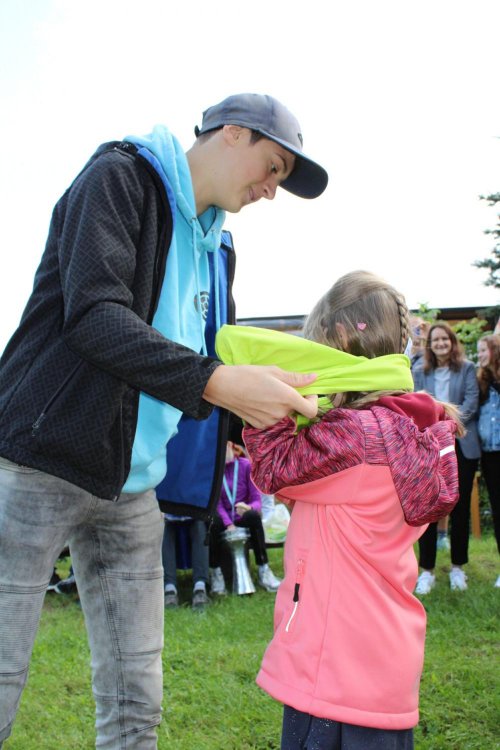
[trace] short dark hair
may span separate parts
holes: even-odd
[[[200,144],[208,140],[217,132],[222,129],[222,125],[220,128],[216,128],[197,135],[197,140]],[[250,145],[254,144],[260,140],[265,137],[260,131],[250,129]]]

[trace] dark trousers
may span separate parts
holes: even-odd
[[[491,507],[495,536],[499,553],[500,553],[500,451],[493,451],[491,452],[483,452],[481,458],[481,469],[486,485],[489,497]]]
[[[413,730],[388,730],[357,726],[331,720],[318,718],[286,706],[284,708],[281,750],[413,750]]]
[[[468,552],[471,496],[474,478],[478,463],[478,459],[469,459],[464,456],[458,441],[455,445],[457,455],[459,487],[459,500],[450,515],[450,537],[451,559],[452,564],[460,566],[468,562]],[[437,523],[432,523],[419,540],[419,565],[426,570],[434,569],[436,561],[437,537]]]
[[[185,523],[189,525],[189,532],[191,547],[191,554],[193,577],[193,582],[202,581],[207,585],[208,579],[208,547],[205,543],[206,533],[206,525],[204,521],[197,519],[182,522],[170,521],[166,519],[165,522],[162,549],[162,560],[164,571],[164,583],[176,585],[177,573],[176,546],[176,530],[179,523]]]
[[[264,531],[260,514],[254,510],[249,510],[244,513],[242,517],[234,522],[235,526],[240,527],[248,528],[250,533],[250,544],[254,552],[256,564],[261,565],[268,562],[268,558],[266,548]],[[214,568],[221,566],[222,549],[224,542],[222,535],[225,529],[223,522],[219,514],[215,514],[211,530],[210,545],[210,567]]]

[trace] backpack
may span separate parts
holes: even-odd
[[[220,496],[224,472],[230,413],[216,406],[207,420],[199,420],[183,415],[178,425],[178,432],[167,444],[167,474],[155,490],[161,510],[178,516],[186,516],[210,520]],[[235,257],[231,234],[223,230],[221,245],[218,250],[219,290],[220,308],[219,312],[221,325],[226,323],[235,324],[235,307],[231,292],[232,281],[234,277]],[[211,285],[205,335],[208,356],[216,357],[215,346],[216,325],[215,306],[216,299],[213,268],[213,254],[209,253]]]

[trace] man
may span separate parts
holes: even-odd
[[[314,416],[315,403],[301,397],[294,388],[315,379],[273,368],[225,366],[206,353],[203,301],[217,271],[211,257],[220,246],[224,211],[236,212],[263,197],[272,200],[279,185],[303,197],[317,197],[327,186],[327,172],[302,154],[302,138],[297,120],[284,106],[269,96],[246,94],[230,97],[206,111],[194,146],[184,155],[176,138],[162,126],[145,138],[133,137],[100,147],[55,206],[46,247],[23,318],[0,360],[0,746],[9,735],[26,676],[47,583],[60,550],[68,540],[91,647],[98,747],[150,750],[155,747],[162,697],[163,575],[161,564],[162,521],[153,489],[165,474],[165,446],[175,433],[182,413],[197,419],[208,418],[214,405],[230,410],[255,426],[269,426],[292,410]]]

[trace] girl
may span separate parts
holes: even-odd
[[[330,750],[408,750],[413,747],[413,727],[418,723],[418,691],[423,661],[426,617],[424,608],[413,593],[418,570],[413,547],[424,528],[416,525],[445,512],[456,501],[457,485],[454,437],[458,424],[427,394],[404,393],[392,383],[408,381],[399,373],[410,364],[402,355],[408,342],[408,311],[403,298],[395,289],[371,273],[360,271],[344,275],[317,304],[304,325],[304,340],[289,336],[312,352],[330,352],[334,370],[344,376],[348,366],[354,387],[335,394],[321,419],[300,430],[290,416],[265,431],[246,427],[243,435],[252,464],[252,478],[261,491],[276,494],[294,505],[285,545],[285,578],[277,593],[274,636],[265,653],[257,683],[272,696],[285,704],[281,750],[313,749]],[[378,392],[363,392],[356,378],[356,370],[377,373]],[[447,507],[428,510],[443,499]]]
[[[210,569],[211,590],[213,594],[222,595],[226,593],[225,583],[221,567],[222,551],[222,533],[226,530],[242,527],[248,528],[250,535],[250,542],[258,569],[258,581],[260,586],[270,592],[276,591],[281,581],[276,577],[269,566],[262,517],[262,501],[261,494],[255,486],[250,477],[250,462],[244,455],[243,448],[232,441],[228,441],[226,451],[226,463],[221,494],[211,528],[210,549]]]
[[[487,487],[492,513],[495,535],[498,549],[500,553],[500,335],[485,335],[479,339],[477,347],[479,366],[478,377],[480,392],[479,431],[481,446],[481,470]],[[495,587],[500,588],[500,574],[495,583]]]
[[[450,517],[451,568],[449,573],[450,589],[457,591],[467,590],[467,577],[462,566],[468,562],[468,553],[471,493],[481,451],[477,428],[477,416],[479,391],[474,364],[466,359],[461,345],[455,333],[446,323],[438,322],[430,326],[422,365],[414,369],[415,390],[422,390],[443,401],[449,401],[457,406],[468,434],[457,440],[456,447],[459,481],[459,499]],[[437,524],[431,524],[419,541],[419,561],[422,571],[417,582],[416,594],[427,595],[435,585],[435,569],[437,542]]]

